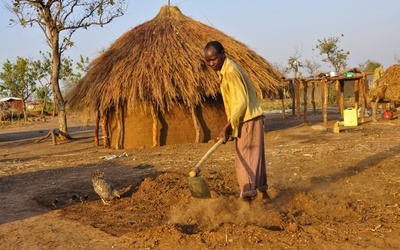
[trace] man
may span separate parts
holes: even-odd
[[[254,88],[246,75],[240,67],[233,61],[226,56],[225,51],[221,43],[217,41],[211,41],[204,47],[204,57],[208,66],[218,73],[220,80],[220,87],[228,123],[220,132],[220,137],[224,139],[225,144],[230,137],[235,138],[235,166],[240,192],[240,196],[244,201],[251,202],[261,191],[263,200],[268,199],[267,188],[268,188],[265,161],[264,142],[263,113],[258,101]]]

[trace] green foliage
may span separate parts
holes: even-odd
[[[49,87],[50,86],[43,86],[41,87],[37,87],[34,93],[35,99],[38,100],[42,100],[44,102],[50,101],[49,94],[51,91]]]
[[[31,60],[22,58],[18,58],[16,63],[13,63],[8,60],[3,64],[3,69],[0,73],[0,93],[4,96],[12,96],[26,99],[29,97],[34,96],[36,100],[40,100],[44,105],[49,101],[52,94],[51,84],[52,62],[50,52],[44,52],[40,51],[40,53],[43,57],[37,60]],[[61,59],[60,72],[60,79],[68,83],[76,83],[81,78],[83,73],[87,71],[87,66],[89,63],[89,57],[80,56],[80,61],[74,65],[73,60],[68,57]],[[24,86],[25,82],[29,84],[29,86]],[[22,94],[22,88],[24,91]],[[47,107],[43,107],[44,110]]]
[[[322,61],[331,63],[331,64],[336,71],[339,71],[347,66],[347,59],[350,52],[339,49],[338,45],[339,41],[339,37],[330,37],[328,38],[318,39],[319,44],[315,46],[317,47],[316,48],[320,50],[320,55],[326,55],[326,58],[323,58]],[[343,33],[341,36],[343,37]]]
[[[366,72],[374,72],[375,69],[382,66],[382,64],[378,62],[370,60],[369,58],[367,61],[359,65],[361,71]]]
[[[13,63],[8,60],[3,64],[3,70],[0,74],[1,86],[3,92],[7,92],[8,95],[20,98],[26,101],[36,89],[36,84],[34,78],[34,73],[28,59],[18,57],[15,63]]]
[[[84,57],[80,54],[80,60],[75,64],[75,68],[73,69],[72,59],[71,61],[69,58],[64,61],[63,62],[64,67],[61,68],[63,68],[62,72],[63,78],[62,78],[65,90],[67,90],[67,91],[75,85],[82,78],[83,74],[87,73],[89,63],[89,59],[88,57]]]
[[[125,0],[85,0],[73,1],[69,0],[51,1],[24,0],[10,1],[5,7],[17,17],[17,20],[11,19],[10,24],[19,24],[25,27],[38,25],[46,37],[46,41],[50,48],[52,61],[51,82],[54,99],[57,104],[57,110],[60,117],[59,129],[61,138],[69,139],[67,128],[65,102],[60,89],[59,78],[66,77],[60,68],[63,52],[74,44],[71,39],[73,34],[79,29],[83,28],[85,29],[91,26],[102,26],[123,15],[125,10]],[[68,62],[63,62],[67,65],[65,69],[68,76]]]
[[[295,54],[288,59],[288,66],[289,70],[293,70],[294,74],[294,77],[297,78],[298,76],[298,72],[300,67],[303,67],[302,63],[299,60],[299,59],[301,56],[301,54],[299,55],[300,52],[299,52],[297,48],[296,47]]]

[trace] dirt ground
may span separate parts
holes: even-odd
[[[255,200],[250,206],[240,200],[233,164],[234,156],[234,144],[230,142],[220,147],[210,158],[202,169],[201,175],[207,182],[213,196],[209,199],[193,199],[188,188],[188,174],[213,143],[175,145],[118,151],[93,146],[93,126],[83,126],[77,117],[69,116],[69,130],[74,140],[53,146],[50,139],[37,143],[33,141],[43,136],[52,128],[57,128],[57,118],[50,118],[45,122],[36,122],[22,126],[0,126],[0,249],[400,249],[400,169],[398,164],[400,159],[400,125],[397,112],[392,120],[379,119],[375,124],[366,117],[366,122],[356,127],[340,127],[340,133],[333,133],[332,126],[339,118],[337,114],[330,112],[328,125],[323,130],[321,114],[309,115],[310,121],[308,125],[290,116],[283,120],[279,114],[267,114],[265,139],[270,201],[266,203]],[[97,169],[104,170],[107,178],[113,182],[123,195],[109,206],[103,204],[92,188],[91,175]],[[89,196],[83,201],[69,199],[75,194],[79,197]]]

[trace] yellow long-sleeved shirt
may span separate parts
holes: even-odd
[[[259,116],[263,113],[258,101],[255,90],[247,76],[239,66],[233,61],[228,58],[226,58],[222,67],[218,73],[220,78],[220,87],[223,99],[226,115],[231,124],[233,130],[232,135],[233,137],[237,137],[239,132],[238,129],[240,123],[247,121]]]

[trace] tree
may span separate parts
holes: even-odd
[[[52,70],[52,66],[50,57],[46,57],[46,56],[47,55],[40,51],[40,52],[43,56],[43,60],[30,61],[33,69],[33,73],[35,80],[35,81],[41,86],[36,89],[35,93],[35,97],[42,102],[41,109],[41,113],[42,117],[44,115],[44,111],[46,107],[47,102],[51,93],[51,87],[50,89],[51,84],[50,77]]]
[[[364,72],[374,72],[376,68],[381,67],[382,65],[381,63],[368,59],[367,61],[361,64],[359,64],[360,70]]]
[[[283,76],[288,77],[288,75],[290,71],[290,69],[282,64],[283,63],[275,62],[271,64],[273,65],[273,67],[277,69]]]
[[[350,52],[339,49],[338,45],[339,41],[339,37],[330,37],[328,38],[318,39],[319,44],[315,46],[317,47],[316,48],[320,50],[320,55],[324,55],[328,56],[321,61],[326,62],[332,63],[331,64],[336,71],[339,71],[347,66],[347,58],[350,53]],[[343,33],[341,36],[344,37]]]
[[[297,48],[296,49],[295,54],[288,59],[288,61],[289,69],[294,71],[294,78],[297,78],[298,76],[298,74],[299,68],[303,66],[301,62],[298,59],[302,56],[298,54],[300,53]]]
[[[109,23],[116,18],[122,16],[124,13],[125,0],[82,0],[78,1],[66,0],[46,0],[20,0],[16,1],[11,1],[7,7],[11,12],[15,14],[18,20],[10,20],[12,24],[18,23],[24,27],[38,25],[44,33],[47,43],[51,50],[52,67],[51,80],[52,91],[57,104],[59,123],[59,139],[69,139],[65,103],[59,84],[61,59],[62,53],[74,44],[71,38],[75,31],[82,28],[86,29],[91,26],[95,25],[102,26]]]
[[[0,74],[0,79],[3,83],[2,85],[2,89],[7,91],[10,96],[14,96],[22,99],[23,106],[24,122],[26,122],[27,118],[25,103],[35,90],[36,88],[32,69],[30,66],[29,60],[24,58],[18,57],[16,63],[11,63],[8,59],[3,65],[3,70]]]
[[[63,80],[62,78],[65,91],[67,91],[73,87],[82,77],[84,73],[88,72],[89,58],[87,57],[83,57],[81,54],[78,62],[76,62],[74,70],[72,67],[72,60],[71,63],[67,65],[66,63],[66,66],[63,71],[64,75]]]
[[[302,66],[306,69],[307,73],[309,73],[311,75],[315,74],[319,69],[321,66],[320,64],[315,62],[316,61],[310,61],[308,58],[305,62],[304,66]]]
[[[32,61],[31,63],[35,80],[41,86],[37,88],[35,93],[37,98],[42,101],[42,105],[41,114],[43,115],[48,100],[52,93],[50,88],[51,84],[52,63],[51,56],[51,52],[44,52],[40,51],[40,54],[44,57],[40,60]],[[88,63],[89,59],[88,57],[84,58],[81,54],[80,57],[80,62],[77,62],[75,69],[73,67],[73,60],[69,57],[61,57],[60,71],[59,78],[63,83],[67,82],[68,84],[70,81],[77,82],[82,76],[81,71],[84,63]],[[55,116],[56,105],[56,101],[53,95],[53,116]]]

